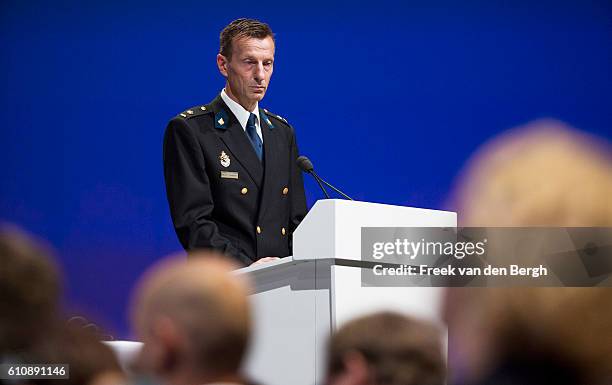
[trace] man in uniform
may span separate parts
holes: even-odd
[[[226,79],[225,87],[211,103],[190,108],[173,118],[167,127],[164,142],[164,171],[167,194],[174,226],[179,239],[186,251],[201,248],[214,249],[232,256],[245,265],[291,255],[291,235],[307,212],[302,176],[296,162],[298,151],[293,128],[285,119],[259,107],[258,102],[262,100],[268,87],[273,70],[275,46],[273,33],[267,24],[251,19],[237,19],[225,27],[220,36],[220,51],[216,58],[219,70]]]

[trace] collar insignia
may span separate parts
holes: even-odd
[[[215,114],[215,128],[222,129],[227,129],[228,117],[227,113],[225,110],[221,110]]]

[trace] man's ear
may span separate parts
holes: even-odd
[[[185,347],[183,346],[184,341],[174,322],[169,317],[159,317],[154,324],[154,330],[160,349],[159,355],[157,363],[158,369],[166,373],[171,372],[176,369]]]
[[[223,76],[227,78],[228,76],[228,65],[229,61],[226,57],[219,53],[217,56],[217,65],[220,72]]]
[[[361,353],[357,351],[350,351],[343,356],[343,370],[339,373],[330,381],[327,383],[334,385],[368,385],[370,380],[370,375],[367,361]]]

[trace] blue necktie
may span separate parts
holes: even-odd
[[[255,151],[255,152],[261,162],[263,155],[263,150],[262,141],[257,133],[256,124],[256,114],[251,113],[247,122],[246,131],[248,137]]]

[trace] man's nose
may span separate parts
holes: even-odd
[[[261,62],[257,64],[254,75],[255,80],[259,83],[263,81],[265,78],[265,72],[263,64]]]

